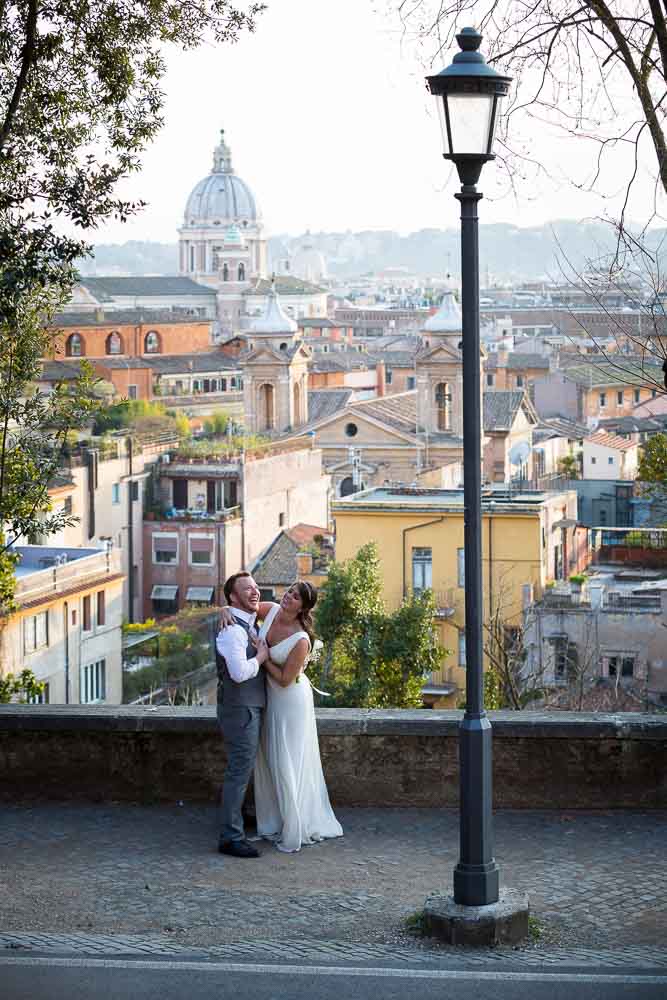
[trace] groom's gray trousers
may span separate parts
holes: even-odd
[[[265,678],[263,669],[255,677],[240,683],[235,682],[229,674],[224,658],[216,651],[216,661],[218,676],[218,695],[217,716],[222,732],[227,761],[223,782],[221,840],[240,840],[245,838],[242,810],[243,803],[253,770],[259,745],[261,726],[266,701]],[[255,646],[248,634],[247,658],[255,656]],[[249,634],[249,625],[241,619],[235,620]]]
[[[245,838],[242,808],[247,789],[254,767],[259,745],[261,726],[264,710],[260,707],[227,707],[223,705],[218,707],[218,720],[221,727],[227,760],[223,784],[222,821],[220,836],[221,840],[240,840]]]

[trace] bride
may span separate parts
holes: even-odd
[[[267,705],[254,772],[254,788],[257,831],[260,836],[273,841],[278,849],[285,852],[297,852],[303,846],[344,835],[331,807],[320,760],[312,687],[304,670],[314,642],[312,614],[317,598],[317,590],[307,582],[297,581],[283,594],[280,604],[261,602],[258,616],[263,619],[257,643],[267,643],[269,657],[264,664],[267,676]]]

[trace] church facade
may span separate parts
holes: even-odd
[[[326,411],[322,418],[314,419],[298,433],[307,434],[323,452],[325,468],[331,475],[336,496],[345,496],[358,490],[391,482],[412,483],[441,487],[456,487],[460,484],[463,453],[462,320],[460,309],[452,293],[447,291],[437,312],[426,321],[420,334],[421,345],[415,359],[416,389],[387,396],[358,400],[340,394],[340,408],[322,406],[328,396],[335,403],[334,390],[311,393],[311,401]]]

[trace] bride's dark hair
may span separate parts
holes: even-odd
[[[312,651],[315,638],[312,611],[317,601],[318,595],[317,589],[311,584],[306,581],[296,581],[290,589],[296,590],[302,602],[302,608],[298,615],[298,619],[303,629],[308,635]]]

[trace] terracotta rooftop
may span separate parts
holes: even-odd
[[[636,442],[632,441],[611,433],[603,431],[598,431],[593,434],[587,436],[586,440],[592,443],[624,452],[636,447]]]
[[[280,532],[263,555],[256,562],[253,568],[254,579],[261,586],[289,585],[298,578],[297,555],[300,549],[307,545],[313,545],[316,536],[327,537],[328,529],[305,524],[299,524],[291,528]],[[314,557],[313,572],[324,574],[327,557],[334,554],[326,543],[322,547],[322,557]]]
[[[407,392],[394,394],[387,396],[360,401],[351,405],[350,409],[365,414],[399,430],[414,434],[416,430],[416,391],[412,390]]]

